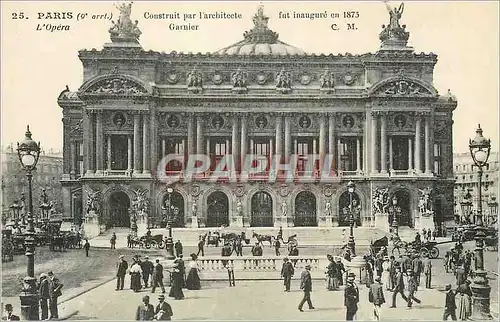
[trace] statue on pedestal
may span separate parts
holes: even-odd
[[[286,200],[284,200],[281,205],[282,216],[285,217],[287,216],[287,210],[288,206],[287,205]]]
[[[236,208],[236,212],[237,216],[242,216],[243,214],[242,210],[242,206],[241,199],[239,198],[237,199]]]
[[[117,22],[112,21],[113,25],[109,30],[110,35],[112,41],[137,41],[142,32],[138,29],[138,21],[133,22],[130,18],[131,12],[132,2],[126,4],[124,3],[114,6],[120,11],[120,15]]]
[[[331,217],[332,213],[331,212],[331,203],[328,199],[325,204],[325,216],[330,217]]]
[[[419,205],[418,203],[419,213],[423,216],[428,216],[433,215],[433,213],[431,201],[431,196],[432,188],[428,187],[427,187],[423,189],[419,189],[420,194]]]
[[[409,36],[409,32],[405,31],[406,25],[400,25],[399,20],[401,19],[404,8],[404,2],[397,8],[391,8],[387,3],[387,1],[384,1],[390,16],[390,20],[389,25],[385,26],[385,25],[381,26],[384,28],[379,37],[383,43],[390,42],[394,44],[405,46],[408,40]]]
[[[195,217],[197,216],[197,201],[195,200],[193,200],[192,207],[192,216]]]

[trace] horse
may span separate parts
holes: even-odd
[[[269,242],[269,247],[273,247],[272,246],[274,243],[275,237],[270,235],[261,235],[254,232],[253,233],[252,237],[257,239],[258,243],[262,245],[263,245],[264,240],[265,241]]]

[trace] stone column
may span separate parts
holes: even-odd
[[[389,139],[389,169],[390,171],[394,170],[393,163],[393,138],[392,135]]]
[[[372,174],[374,174],[378,172],[377,163],[377,157],[378,153],[377,148],[377,118],[377,114],[373,113],[372,112],[371,127],[371,170]]]
[[[104,146],[103,123],[103,115],[102,111],[99,111],[96,116],[96,174],[102,174],[103,172],[104,150]]]
[[[410,138],[408,138],[408,170],[411,171],[413,170],[413,148],[412,139]]]
[[[188,156],[194,154],[194,115],[190,113],[189,115],[188,113],[187,135],[187,152]]]
[[[134,126],[133,133],[134,139],[133,137],[134,143],[133,142],[134,149],[133,153],[134,155],[134,163],[133,167],[134,169],[134,173],[137,174],[141,173],[140,164],[140,115],[138,114],[134,114]]]
[[[415,125],[416,126],[415,131],[415,161],[415,169],[417,173],[421,173],[421,116],[417,113],[415,117],[416,118]]]
[[[321,115],[319,119],[320,122],[319,127],[319,153],[320,167],[322,167],[324,158],[326,153],[325,150],[325,134],[326,130],[325,117],[324,115]]]
[[[143,168],[143,174],[150,174],[150,157],[151,159],[150,150],[150,138],[149,115],[145,114],[144,114],[142,118],[143,118],[143,164],[142,162]]]
[[[93,169],[91,160],[92,142],[91,138],[92,128],[92,116],[91,111],[85,110],[83,114],[83,132],[84,166],[84,171],[86,171],[85,175],[90,175],[93,173]]]
[[[340,171],[345,171],[344,166],[342,163],[342,155],[344,151],[342,151],[342,149],[341,138],[338,138],[337,141],[337,170]]]
[[[317,143],[316,138],[313,138],[312,141],[313,148],[312,151],[313,155],[316,155],[318,151],[317,150]]]
[[[127,171],[130,173],[132,170],[133,157],[132,146],[132,138],[129,134],[127,137],[127,143],[128,151],[127,156],[128,160],[127,167]]]
[[[329,152],[331,159],[332,157],[332,163],[336,162],[334,158],[335,158],[335,114],[333,113],[329,113],[328,118],[328,154]],[[331,165],[330,166],[330,171],[332,166],[335,170],[335,164]],[[322,164],[321,167],[323,166]]]
[[[371,111],[372,110],[368,109],[365,112],[365,123],[363,129],[362,153],[363,156],[362,169],[369,173],[371,168],[369,157],[370,153],[371,153],[370,148],[370,137],[371,115]]]
[[[149,153],[150,158],[149,163],[150,167],[149,170],[157,170],[158,164],[161,158],[160,158],[158,150],[159,146],[158,139],[157,114],[154,107],[150,110],[149,117],[149,133],[150,135],[148,144],[149,148]]]
[[[275,155],[281,156],[283,152],[282,151],[282,137],[283,139],[282,117],[281,115],[277,115],[276,118],[276,125],[275,144]]]
[[[255,154],[254,147],[254,140],[252,139],[250,139],[250,154],[253,155]]]
[[[358,137],[357,139],[356,152],[356,170],[358,173],[361,172],[361,138]]]
[[[210,156],[211,153],[210,148],[210,139],[209,136],[206,140],[206,154]]]
[[[431,152],[429,151],[431,150],[430,143],[430,117],[426,115],[425,119],[424,130],[425,139],[424,137],[425,155],[425,173],[427,174],[431,174],[431,163],[430,156]]]
[[[161,157],[163,158],[166,154],[166,141],[163,137],[161,141],[162,147],[162,152],[161,150],[162,154]]]
[[[71,141],[70,147],[71,151],[70,150],[71,158],[70,163],[71,161],[70,168],[70,175],[73,176],[76,174],[77,169],[77,165],[76,160],[77,160],[76,149],[76,143],[75,141]]]
[[[245,163],[245,159],[247,151],[247,115],[243,115],[241,118],[241,141],[240,150],[241,148],[240,156],[241,160],[240,165],[241,171],[247,170],[245,168],[244,170]]]
[[[384,114],[382,115],[381,116],[381,142],[380,146],[381,164],[381,173],[386,173],[387,171],[387,135],[386,131],[387,127],[387,119],[385,114]]]
[[[232,156],[232,162],[236,164],[232,164],[232,169],[236,170],[238,166],[238,160],[237,156],[239,155],[238,140],[238,134],[239,120],[237,115],[233,113],[233,119],[232,117],[233,122],[232,133],[231,152]]]
[[[197,145],[196,146],[196,153],[199,154],[203,154],[205,153],[204,149],[203,131],[203,122],[202,115],[198,115],[196,118],[197,129],[196,138]]]
[[[112,151],[111,142],[111,135],[108,135],[107,138],[107,170],[110,171],[111,169],[111,162],[112,164],[111,155]]]
[[[285,158],[284,156],[285,163],[288,163],[290,158],[291,150],[291,116],[286,114],[285,119]]]

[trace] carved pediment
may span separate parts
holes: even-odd
[[[138,96],[147,95],[148,91],[144,85],[140,81],[129,75],[111,74],[109,75],[103,75],[95,78],[89,81],[80,88],[80,92],[83,96],[87,95],[120,96]]]
[[[437,92],[431,85],[420,80],[408,77],[403,76],[399,76],[386,79],[374,85],[370,91],[370,96],[387,97],[437,97]]]

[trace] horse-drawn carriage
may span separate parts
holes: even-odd
[[[152,247],[163,249],[166,247],[166,242],[164,239],[162,234],[152,235],[145,235],[140,237],[138,236],[134,236],[131,234],[127,237],[129,240],[129,244],[131,248],[137,247],[149,249]]]
[[[376,257],[376,255],[380,253],[384,257],[388,255],[388,250],[387,252],[388,244],[388,240],[389,242],[387,235],[383,237],[378,239],[370,242],[370,253],[372,257]]]
[[[420,253],[421,256],[428,256],[432,259],[438,258],[439,254],[439,249],[435,246],[439,243],[431,241],[421,242],[420,243],[416,242],[407,242],[402,240],[397,236],[393,236],[391,237],[393,244],[392,254],[398,256],[402,253],[406,253],[414,251]]]
[[[242,232],[239,234],[231,232],[229,233],[209,232],[200,236],[201,240],[205,242],[207,246],[213,245],[213,246],[217,247],[221,244],[228,244],[232,247],[234,243],[240,242],[244,241],[247,245],[251,242],[246,236],[245,232]]]

